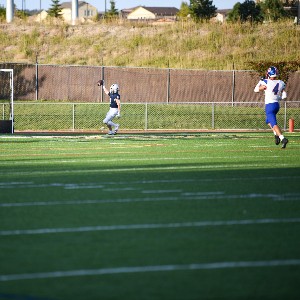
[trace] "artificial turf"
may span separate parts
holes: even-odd
[[[285,150],[274,144],[274,137],[268,133],[202,133],[170,134],[122,134],[109,138],[102,135],[0,135],[0,299],[62,299],[164,299],[299,299],[300,277],[300,133],[288,133],[289,142]]]

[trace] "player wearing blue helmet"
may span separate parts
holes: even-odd
[[[282,81],[277,79],[279,73],[277,67],[271,66],[267,71],[266,78],[259,81],[254,90],[254,92],[258,92],[263,91],[265,92],[265,104],[266,122],[270,127],[273,131],[275,136],[275,144],[278,145],[282,142],[282,148],[286,148],[287,142],[288,144],[288,139],[284,137],[280,128],[277,123],[277,119],[276,116],[279,111],[280,107],[279,102],[282,99],[286,99],[287,95],[285,90],[286,84]]]

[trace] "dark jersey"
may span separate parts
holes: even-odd
[[[120,95],[117,93],[110,93],[108,94],[110,98],[110,107],[113,108],[118,108],[118,106],[116,101],[117,99],[120,100]]]

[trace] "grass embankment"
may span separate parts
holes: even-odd
[[[101,22],[87,25],[69,26],[64,24],[60,25],[35,25],[17,24],[5,25],[0,28],[0,62],[23,62],[34,63],[37,55],[40,63],[45,64],[67,64],[116,66],[189,68],[226,70],[232,69],[234,64],[235,69],[247,69],[249,61],[300,61],[300,27],[294,25],[292,21],[278,22],[280,23],[254,25],[248,24],[197,24],[193,22],[178,22],[162,26],[143,23],[105,23]]]

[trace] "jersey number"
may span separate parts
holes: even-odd
[[[279,83],[277,83],[272,92],[276,95],[278,94],[279,90]]]

